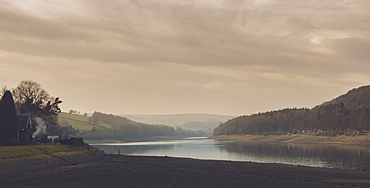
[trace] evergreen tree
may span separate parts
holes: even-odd
[[[0,140],[16,140],[17,138],[17,128],[18,130],[17,122],[17,118],[15,106],[14,101],[12,95],[10,91],[6,91],[2,97],[0,104]]]

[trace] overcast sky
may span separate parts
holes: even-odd
[[[36,0],[0,0],[0,85],[15,87],[23,80],[30,80],[40,83],[51,95],[60,97],[63,102],[61,106],[63,111],[76,110],[89,113],[96,111],[118,114],[153,114],[206,113],[232,115],[243,115],[291,107],[312,107],[345,93],[352,88],[370,84],[370,0],[188,0]]]

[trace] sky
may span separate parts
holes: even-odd
[[[351,89],[370,84],[370,0],[185,0],[42,0],[0,0],[0,86],[16,87],[21,80],[31,80],[41,84],[50,95],[60,98],[63,102],[60,106],[65,113],[72,109],[85,113],[100,112],[118,114],[157,114],[206,113],[238,116],[291,107],[306,107],[311,108],[345,93]]]

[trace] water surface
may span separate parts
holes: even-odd
[[[118,154],[118,152],[123,155],[159,156],[184,157],[188,158],[220,160],[243,161],[247,161],[261,163],[276,163],[317,167],[321,167],[345,169],[358,170],[365,170],[370,169],[370,148],[366,147],[352,146],[326,145],[296,145],[284,144],[262,143],[251,143],[241,142],[223,141],[211,139],[199,138],[196,137],[177,140],[146,142],[112,143],[93,144],[93,146],[109,154]]]

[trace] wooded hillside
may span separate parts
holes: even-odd
[[[351,135],[360,134],[368,134],[368,130],[370,130],[370,86],[365,86],[352,90],[345,94],[328,102],[326,102],[311,109],[306,108],[296,109],[298,108],[288,109],[290,108],[268,112],[242,116],[232,119],[222,124],[214,130],[214,135],[232,135],[255,134],[317,134],[332,135],[347,134]]]
[[[165,125],[153,125],[136,122],[124,117],[112,115],[113,114],[106,114],[99,112],[94,112],[89,121],[90,125],[96,125],[91,130],[82,132],[81,136],[87,139],[115,139],[125,141],[136,141],[151,140],[160,137],[183,136],[203,136],[205,133],[201,131],[195,131],[185,130],[181,128],[176,128]],[[112,126],[111,128],[98,125],[102,123]]]
[[[209,135],[212,135],[214,130],[220,123],[225,122],[230,119],[235,117],[224,115],[208,114],[194,113],[196,114],[187,113],[185,114],[180,114],[158,115],[131,115],[133,114],[119,115],[128,118],[135,121],[144,123],[149,124],[160,124],[172,126],[190,130],[195,130],[193,131],[200,130],[205,132]]]

